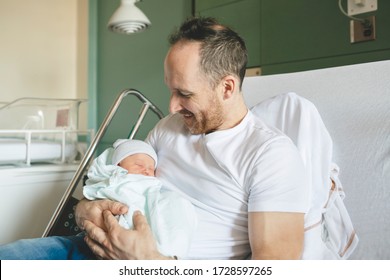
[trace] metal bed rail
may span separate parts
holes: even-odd
[[[124,98],[128,96],[136,96],[143,104],[138,118],[132,129],[129,139],[133,139],[137,132],[148,110],[152,110],[161,120],[164,116],[164,115],[159,108],[155,105],[141,93],[134,89],[124,89],[117,97],[98,130],[73,177],[62,198],[42,236],[44,237],[53,235],[54,229],[63,213],[65,208],[70,201],[75,190],[82,179],[84,174],[92,159],[98,145],[101,140]]]

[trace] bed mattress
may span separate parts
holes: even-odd
[[[28,154],[29,154],[30,162],[60,161],[62,160],[62,146],[61,142],[48,141],[42,140],[33,140],[29,146],[29,150],[27,150],[27,144],[24,139],[10,138],[0,138],[0,164],[15,164],[25,162]],[[76,144],[69,144],[69,143],[64,146],[65,160],[68,161],[73,160],[77,154],[77,149]]]

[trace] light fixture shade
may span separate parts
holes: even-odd
[[[143,31],[151,25],[151,23],[145,15],[139,8],[135,6],[135,2],[138,2],[138,0],[121,0],[121,4],[111,17],[108,24],[108,28],[112,31],[117,33],[126,34],[130,34]]]

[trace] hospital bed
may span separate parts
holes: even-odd
[[[390,60],[382,61],[293,73],[253,77],[249,77],[244,81],[243,92],[248,106],[252,107],[260,101],[265,100],[277,95],[293,92],[313,103],[318,110],[327,129],[333,141],[333,159],[340,169],[339,177],[346,195],[344,201],[356,232],[359,237],[359,243],[349,259],[390,259],[390,137]]]
[[[0,228],[0,245],[17,239],[41,236],[79,164],[82,157],[94,133],[90,130],[80,130],[78,124],[79,107],[86,100],[78,99],[29,98],[22,98],[9,102],[0,102]]]
[[[316,107],[333,141],[333,152],[332,159],[340,168],[339,177],[346,195],[343,201],[347,209],[356,232],[359,237],[359,243],[349,259],[390,259],[390,241],[388,234],[390,227],[390,208],[389,204],[390,194],[390,78],[390,61],[375,62],[293,73],[265,76],[247,77],[244,82],[243,89],[244,97],[248,106],[252,107],[273,97],[292,92]],[[95,146],[101,137],[114,114],[118,103],[130,92],[126,90],[120,94],[108,114],[89,150],[83,160],[79,169],[45,231],[44,236],[59,234],[68,234],[63,225],[70,222],[67,217],[71,213],[76,202],[73,195],[92,156]],[[161,114],[157,107],[137,91],[131,90],[144,104],[140,116],[141,121],[146,110],[151,109],[161,118]]]

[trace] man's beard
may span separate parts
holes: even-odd
[[[215,98],[211,101],[209,106],[210,110],[199,111],[199,112],[195,114],[187,110],[180,111],[183,117],[186,126],[192,134],[201,134],[205,133],[206,134],[212,132],[216,130],[222,125],[223,121],[223,111],[221,103]]]

